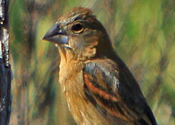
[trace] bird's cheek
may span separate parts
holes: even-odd
[[[82,47],[80,46],[84,45],[79,41],[81,40],[76,37],[70,37],[68,44],[72,49],[76,50],[80,50]]]
[[[90,58],[95,56],[96,52],[96,48],[85,48],[82,54],[84,57]]]

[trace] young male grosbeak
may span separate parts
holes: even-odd
[[[100,22],[96,18],[92,13],[92,11],[86,8],[79,7],[73,9],[68,13],[59,18],[55,25],[47,32],[43,39],[58,44],[60,59],[59,81],[66,97],[69,109],[77,123],[81,125],[156,125],[156,122],[152,112],[145,99],[136,81],[131,73],[123,62],[115,52],[112,46],[108,35],[106,31]]]

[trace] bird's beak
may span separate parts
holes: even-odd
[[[68,44],[68,40],[69,40],[68,36],[65,31],[61,28],[59,27],[59,23],[56,23],[45,35],[43,38],[43,40],[47,40],[47,41],[59,44]]]

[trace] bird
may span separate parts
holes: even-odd
[[[60,56],[58,79],[59,83],[67,101],[68,107],[73,117],[77,124],[82,125],[157,125],[157,123],[153,113],[142,93],[142,92],[137,82],[132,74],[126,65],[121,59],[115,51],[106,30],[100,21],[96,17],[93,13],[91,9],[82,7],[75,7],[65,14],[60,17],[48,32],[44,35],[43,40],[50,41],[48,42],[55,43],[58,47],[58,56]]]

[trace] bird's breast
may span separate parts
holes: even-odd
[[[90,125],[94,125],[98,124],[103,125],[108,125],[108,122],[105,120],[104,119],[97,110],[95,106],[89,101],[85,95],[83,73],[82,68],[83,70],[83,65],[81,64],[75,63],[61,64],[60,62],[59,80],[62,89],[64,93],[65,94],[69,109],[77,123],[79,124]]]

